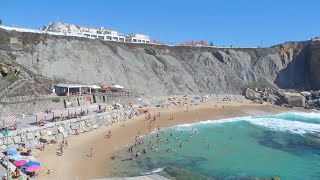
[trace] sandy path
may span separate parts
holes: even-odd
[[[87,133],[76,136],[72,136],[68,138],[69,146],[64,152],[63,156],[57,156],[56,153],[59,145],[47,145],[45,151],[43,152],[36,151],[35,154],[42,164],[42,168],[39,174],[39,179],[76,179],[77,176],[79,179],[102,178],[108,176],[108,172],[110,172],[110,168],[107,163],[114,151],[132,142],[139,131],[143,134],[149,133],[148,125],[149,121],[145,120],[145,116],[139,116],[128,121],[124,127],[119,124],[114,124],[110,126],[103,127]],[[270,106],[264,105],[237,104],[233,103],[231,104],[220,104],[216,105],[210,104],[204,104],[192,107],[190,107],[188,112],[186,112],[186,107],[173,107],[161,109],[159,108],[151,110],[152,117],[160,111],[161,115],[153,124],[153,128],[162,127],[168,127],[180,124],[196,122],[198,121],[212,119],[210,120],[243,116],[248,116],[250,112],[265,112],[276,113],[281,111]],[[105,136],[110,128],[112,130],[113,134],[111,139],[106,139]],[[91,146],[93,149],[93,157],[89,157]],[[53,172],[49,175],[45,174],[49,168]],[[174,120],[169,120],[170,114],[174,114]]]

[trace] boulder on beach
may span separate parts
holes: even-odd
[[[249,88],[247,88],[245,93],[245,97],[250,100],[252,100],[252,101],[257,99],[260,98],[260,94],[255,92],[255,91]]]
[[[288,92],[284,93],[284,98],[286,103],[289,105],[296,107],[305,107],[305,103],[306,99],[304,96],[299,93],[291,93]]]

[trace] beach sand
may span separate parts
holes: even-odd
[[[47,145],[45,151],[41,152],[37,150],[34,153],[39,161],[41,162],[41,169],[39,172],[39,179],[77,179],[89,179],[110,177],[112,168],[108,162],[112,161],[111,157],[115,151],[129,144],[134,142],[135,137],[138,133],[145,134],[149,133],[149,120],[145,120],[146,115],[142,115],[131,119],[126,122],[125,126],[121,123],[119,123],[100,128],[87,133],[69,137],[68,140],[68,147],[64,150],[64,154],[61,156],[57,156],[55,152],[58,152],[58,144],[54,145]],[[187,112],[187,107],[152,108],[150,108],[151,118],[160,112],[160,117],[158,117],[155,123],[153,123],[152,129],[170,127],[180,124],[191,123],[206,120],[213,120],[236,117],[255,115],[259,115],[269,113],[278,113],[285,110],[279,107],[274,107],[270,105],[244,104],[239,103],[226,103],[222,104],[202,104],[190,107]],[[105,138],[105,136],[111,128],[113,136],[109,139]],[[90,158],[91,148],[93,148],[93,157]],[[52,172],[50,175],[46,174],[49,168]],[[170,115],[173,115],[174,119],[173,120],[169,120]]]

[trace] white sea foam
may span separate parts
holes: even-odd
[[[152,170],[152,171],[144,173],[143,174],[143,175],[147,175],[157,173],[162,171],[166,166],[158,168]]]
[[[301,117],[309,118],[318,119],[320,120],[320,113],[319,111],[307,112],[309,113],[305,112],[301,112],[294,111],[290,112],[282,113],[278,114],[269,116],[272,117],[276,117],[289,115],[293,115]]]
[[[316,133],[320,133],[320,124],[316,124],[308,123],[297,121],[291,121],[275,118],[250,118],[245,121],[247,121],[255,125],[261,126],[275,131],[285,131],[296,134]]]
[[[309,119],[307,118],[318,119],[318,117],[320,122],[320,113],[312,112],[313,113],[297,112],[290,112],[288,113],[284,113],[268,117],[269,116],[261,116],[251,117],[251,116],[236,118],[223,119],[219,120],[214,120],[202,121],[197,123],[191,124],[184,124],[176,126],[177,131],[178,130],[190,130],[195,128],[200,125],[217,124],[231,123],[233,122],[246,121],[252,124],[276,131],[285,131],[296,134],[316,133],[320,133],[320,124],[313,123],[301,121],[292,121],[284,119],[281,119],[281,117],[287,115],[291,115],[303,117]]]

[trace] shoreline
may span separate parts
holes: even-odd
[[[111,158],[115,152],[133,142],[135,137],[138,133],[145,134],[149,133],[148,125],[149,121],[142,115],[128,120],[124,126],[120,123],[105,126],[90,132],[76,136],[72,136],[68,138],[68,142],[69,146],[64,150],[63,156],[57,156],[56,153],[59,145],[48,145],[45,151],[42,152],[37,149],[34,153],[38,159],[42,162],[42,167],[39,173],[39,179],[46,179],[58,178],[67,179],[89,179],[111,177],[113,168],[110,166],[112,162]],[[202,104],[190,107],[187,112],[187,107],[149,108],[152,117],[160,112],[160,116],[153,125],[151,129],[156,129],[157,127],[164,128],[175,126],[181,124],[195,123],[200,121],[226,119],[227,118],[241,117],[266,113],[272,114],[282,112],[289,109],[264,104],[234,103],[225,103],[211,104]],[[113,134],[110,139],[104,138],[110,128],[112,130]],[[91,147],[93,150],[93,157],[89,156]],[[46,173],[49,168],[53,172],[49,175]],[[168,120],[171,115],[175,116],[173,120]]]

